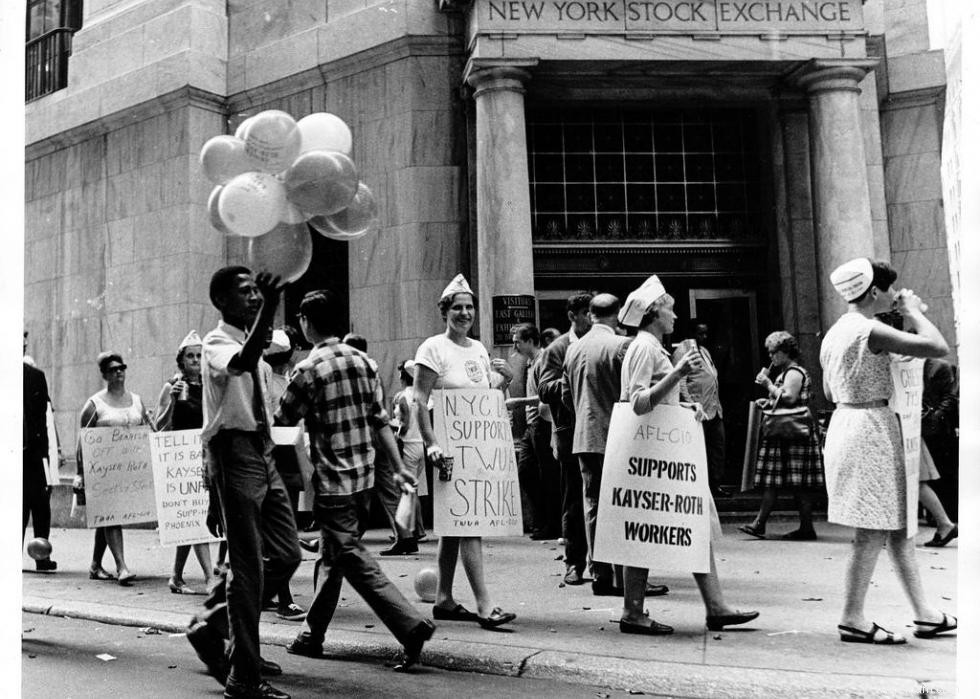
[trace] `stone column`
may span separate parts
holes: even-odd
[[[874,236],[859,101],[861,79],[878,63],[873,59],[856,60],[818,59],[810,62],[795,74],[795,81],[807,94],[809,106],[810,161],[821,325],[824,331],[834,323],[844,309],[844,305],[829,281],[829,273],[845,260],[861,256],[874,257]]]
[[[489,349],[493,341],[492,297],[496,295],[534,294],[528,158],[525,127],[524,84],[531,74],[519,65],[508,64],[470,65],[465,81],[473,87],[476,110],[476,198],[480,336]],[[495,346],[498,355],[505,356],[508,345]]]

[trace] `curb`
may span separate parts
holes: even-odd
[[[608,656],[493,643],[480,643],[441,638],[437,634],[425,647],[421,658],[425,665],[446,670],[479,673],[620,689],[650,695],[682,698],[733,699],[749,696],[782,696],[790,686],[795,699],[822,699],[829,696],[862,699],[925,696],[929,694],[956,696],[956,683],[951,681],[921,682],[914,679],[867,675],[829,675],[820,673],[647,660],[643,661]],[[96,603],[53,600],[25,595],[22,605],[22,612],[134,627],[153,627],[169,633],[182,633],[187,629],[188,615],[146,608],[124,607]],[[375,632],[332,631],[324,643],[325,657],[393,661],[401,655],[399,645]],[[294,630],[261,623],[260,642],[267,645],[285,646],[295,638]]]

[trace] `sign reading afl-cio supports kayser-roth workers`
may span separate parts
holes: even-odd
[[[98,427],[82,429],[80,434],[83,464],[83,474],[86,497],[86,523],[89,528],[156,521],[153,480],[148,439],[151,430],[145,426],[132,427]]]
[[[434,471],[433,503],[434,529],[437,536],[523,536],[523,523],[517,469],[509,417],[502,392],[494,389],[453,389],[433,391],[433,417],[435,434],[445,454],[453,458],[452,473],[448,481],[438,479],[438,470]]]
[[[628,403],[616,403],[611,419],[604,460],[594,552],[595,560],[663,571],[709,572],[710,516],[710,492],[708,488],[706,458],[702,429],[690,408],[661,404],[648,414],[637,416]]]
[[[707,32],[770,32],[774,30],[792,32],[860,31],[863,25],[860,0],[597,0],[477,0],[475,8],[478,31],[535,32]]]

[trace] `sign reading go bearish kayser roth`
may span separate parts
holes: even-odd
[[[509,417],[502,392],[492,389],[449,389],[433,391],[433,416],[435,433],[445,454],[453,458],[452,475],[450,481],[441,481],[435,473],[433,490],[434,530],[438,536],[523,536],[523,523],[516,461]]]
[[[690,408],[661,404],[645,415],[636,415],[628,403],[617,403],[612,412],[603,466],[593,558],[604,562],[667,571],[708,573],[710,568],[711,498],[708,486],[706,456],[702,429]]]

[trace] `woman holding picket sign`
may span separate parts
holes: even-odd
[[[139,396],[126,390],[125,381],[127,366],[118,353],[104,352],[98,356],[97,362],[107,387],[88,398],[81,413],[80,424],[82,428],[113,426],[127,426],[150,425],[150,421]],[[92,562],[90,568],[90,580],[117,580],[120,585],[129,586],[137,576],[128,569],[125,561],[122,526],[96,527]],[[84,487],[81,439],[79,438],[76,451],[77,473],[73,486],[77,492]],[[101,564],[107,545],[115,560],[118,578],[107,572]]]
[[[155,429],[160,430],[179,430],[200,429],[203,425],[201,369],[202,340],[193,329],[178,346],[177,357],[178,373],[164,384],[159,397]],[[177,545],[173,573],[167,584],[173,594],[205,594],[192,588],[183,581],[183,572],[191,547],[204,573],[206,590],[214,582],[209,543],[204,542],[195,544]]]
[[[464,277],[459,273],[444,290],[439,302],[439,308],[447,327],[446,332],[426,339],[417,350],[414,383],[416,403],[421,406],[428,405],[433,388],[490,388],[494,386],[505,390],[513,376],[504,359],[491,359],[482,343],[467,336],[476,316],[473,293]],[[493,606],[485,582],[483,566],[482,537],[452,537],[444,536],[439,539],[437,558],[438,562],[438,578],[433,617],[438,620],[474,621],[489,630],[514,620],[516,615]],[[472,612],[454,600],[452,589],[457,561],[460,556],[477,603],[477,613]],[[437,464],[443,457],[442,446],[438,443],[428,410],[418,410],[419,424],[428,460]]]
[[[673,332],[676,316],[673,311],[674,299],[668,294],[655,274],[647,279],[641,287],[630,294],[618,315],[621,325],[640,328],[636,338],[630,345],[623,360],[620,400],[629,402],[637,415],[650,413],[657,404],[687,405],[696,411],[700,420],[703,416],[699,404],[681,404],[679,383],[682,377],[700,369],[701,355],[695,348],[685,353],[675,367],[671,361],[671,355],[663,346],[663,337]],[[645,635],[663,635],[673,633],[673,627],[653,621],[644,610],[645,591],[648,569],[626,566],[624,570],[624,610],[620,622],[620,632]],[[693,573],[706,609],[706,626],[712,630],[720,630],[725,626],[747,623],[759,615],[757,611],[741,612],[729,606],[725,601],[716,569],[713,550],[710,554],[710,573]],[[712,521],[712,536],[720,536],[720,524],[712,497],[708,499]]]

